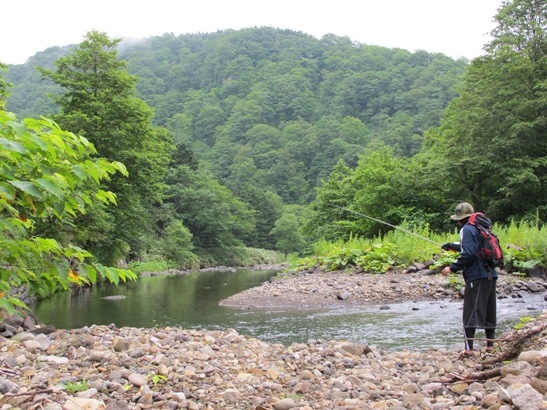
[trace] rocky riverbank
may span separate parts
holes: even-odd
[[[175,328],[117,328],[113,326],[93,326],[72,330],[58,330],[15,317],[5,319],[0,340],[0,409],[119,409],[190,409],[194,410],[239,409],[268,410],[298,409],[302,410],[323,409],[347,410],[366,409],[473,409],[477,408],[534,410],[547,408],[547,311],[520,328],[500,336],[495,352],[477,351],[475,357],[461,357],[459,351],[434,349],[423,352],[388,352],[369,346],[339,341],[313,340],[289,346],[267,343],[229,329],[224,331],[190,330]],[[306,272],[275,280],[224,301],[244,307],[297,306],[370,303],[458,297],[458,291],[446,278],[421,269],[415,271],[374,275],[338,272]],[[500,297],[518,297],[521,292],[545,292],[545,283],[540,279],[527,279],[502,274],[499,281]]]
[[[299,272],[289,272],[273,278],[261,286],[244,291],[221,301],[221,305],[245,308],[320,308],[390,303],[405,301],[413,301],[458,299],[463,296],[463,281],[461,275],[454,275],[449,278],[440,275],[438,270],[432,269],[422,264],[416,264],[405,270],[393,271],[382,274],[370,274],[352,271],[335,271],[327,272],[314,268]],[[501,270],[497,283],[497,293],[500,298],[521,298],[526,293],[545,293],[547,289],[547,281],[541,277],[533,278],[510,274]]]

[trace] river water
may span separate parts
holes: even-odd
[[[85,289],[75,293],[63,292],[39,303],[34,310],[41,322],[53,325],[60,329],[74,329],[94,324],[139,327],[161,327],[165,326],[214,330],[235,329],[241,334],[247,335],[269,342],[286,344],[306,342],[311,339],[334,340],[345,340],[391,350],[406,348],[413,350],[425,350],[431,347],[450,348],[461,343],[463,332],[461,325],[461,301],[408,302],[391,304],[387,310],[378,305],[359,307],[314,310],[260,309],[245,310],[219,306],[219,301],[243,290],[259,285],[278,273],[269,271],[238,270],[234,272],[202,272],[189,275],[145,277],[133,282],[116,286],[108,285]],[[520,318],[537,315],[547,307],[542,295],[536,294],[517,299],[506,298],[498,300],[498,334],[519,323]],[[484,337],[484,333],[477,331],[477,337]],[[107,298],[120,297],[113,300]]]

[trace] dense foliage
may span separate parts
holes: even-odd
[[[17,121],[15,115],[0,110],[0,213],[0,307],[9,309],[11,303],[20,304],[17,300],[9,296],[13,285],[27,285],[40,296],[48,295],[73,283],[78,285],[95,283],[99,278],[106,278],[113,282],[136,277],[129,271],[106,267],[98,263],[90,253],[78,246],[57,229],[53,237],[40,232],[39,226],[44,224],[53,227],[86,212],[96,202],[107,204],[116,203],[114,193],[97,188],[100,182],[118,173],[128,175],[122,163],[90,158],[95,151],[93,145],[83,137],[62,130],[53,121],[46,119],[39,120],[27,119],[24,123]]]
[[[96,145],[98,156],[125,163],[130,177],[113,176],[103,187],[118,195],[118,208],[96,207],[64,230],[94,251],[103,262],[163,257],[179,267],[229,262],[244,247],[276,249],[286,254],[307,252],[312,241],[375,237],[390,230],[387,224],[417,226],[436,232],[448,231],[448,216],[456,203],[467,200],[501,224],[523,219],[541,224],[547,220],[546,66],[547,62],[546,3],[538,0],[516,0],[503,4],[496,17],[498,24],[484,56],[468,62],[422,51],[414,52],[353,43],[350,39],[329,34],[320,39],[295,31],[258,28],[176,36],[168,34],[133,43],[110,39],[103,33],[92,32],[79,47],[51,48],[31,58],[26,65],[11,66],[5,78],[14,84],[5,108],[29,116],[52,115],[63,127],[87,138]],[[31,66],[38,66],[45,81],[41,81]],[[46,94],[54,95],[53,102],[43,102]]]
[[[473,61],[466,74],[460,96],[451,103],[442,126],[430,131],[427,138],[431,141],[431,154],[434,158],[430,171],[438,176],[437,186],[442,187],[443,195],[467,200],[488,213],[493,219],[506,222],[513,218],[523,217],[535,220],[538,216],[542,222],[547,221],[547,6],[544,1],[528,0],[519,0],[505,6],[497,16],[498,26],[493,32],[493,41],[486,46],[487,54]]]
[[[119,53],[129,62],[128,69],[140,78],[137,89],[142,97],[155,111],[154,122],[171,130],[175,141],[187,144],[193,151],[201,166],[209,170],[224,185],[232,189],[243,184],[264,191],[272,191],[289,204],[306,204],[315,197],[314,189],[322,179],[326,179],[340,158],[353,168],[369,142],[378,139],[393,147],[396,155],[411,156],[420,150],[423,132],[429,128],[438,125],[447,103],[457,96],[456,90],[466,66],[466,61],[455,61],[441,54],[432,54],[421,51],[416,53],[354,43],[348,38],[329,35],[319,39],[297,32],[267,28],[249,29],[206,34],[166,35],[124,48]]]
[[[381,146],[363,155],[355,169],[340,163],[330,175],[329,180],[318,189],[317,201],[312,204],[313,214],[305,226],[313,234],[332,239],[354,235],[369,237],[375,233],[385,231],[386,226],[360,216],[354,212],[372,216],[395,225],[406,223],[422,225],[426,223],[438,231],[447,229],[447,217],[458,202],[470,202],[479,210],[485,212],[495,221],[507,224],[514,220],[527,220],[542,224],[547,221],[547,69],[547,5],[544,1],[517,0],[500,9],[496,18],[499,24],[493,33],[493,41],[486,46],[487,54],[472,61],[465,74],[459,96],[450,102],[441,125],[427,130],[424,145],[418,154],[409,159],[398,157]]]
[[[396,269],[404,269],[415,263],[432,264],[431,268],[439,268],[447,266],[457,258],[459,253],[441,250],[439,244],[453,241],[457,236],[457,232],[437,234],[428,229],[403,225],[400,229],[394,229],[384,235],[371,238],[352,238],[332,241],[322,240],[314,243],[312,251],[313,256],[301,258],[291,258],[290,270],[301,270],[319,266],[328,271],[342,269],[352,272],[361,271],[376,273],[384,273]],[[507,247],[504,256],[505,269],[513,274],[525,276],[534,270],[537,276],[541,268],[547,266],[547,225],[540,225],[527,222],[514,223],[504,226],[495,224],[493,228],[503,247]],[[464,282],[458,274],[459,282]]]
[[[0,75],[0,110],[1,110],[5,109],[6,100],[8,95],[8,93],[7,89],[10,84],[8,84],[4,77]],[[3,64],[0,63],[0,71],[7,71],[8,68],[7,65]]]
[[[70,55],[54,61],[55,70],[40,68],[42,75],[60,85],[65,91],[54,99],[60,106],[60,112],[53,117],[61,126],[85,137],[94,144],[98,156],[125,164],[129,176],[122,178],[115,175],[106,182],[106,188],[117,195],[117,206],[92,212],[76,221],[78,240],[108,264],[115,264],[118,260],[141,254],[146,247],[144,238],[151,237],[155,229],[155,220],[149,216],[154,212],[154,206],[162,200],[162,181],[171,158],[171,140],[167,131],[151,126],[152,111],[143,101],[135,96],[136,78],[127,72],[125,62],[118,59],[116,48],[118,40],[111,40],[103,33],[91,32],[81,44]]]
[[[300,232],[302,207],[315,198],[315,188],[328,177],[339,159],[354,169],[366,147],[378,140],[392,147],[397,156],[410,156],[419,151],[424,130],[439,123],[444,107],[457,95],[456,90],[466,65],[465,61],[455,61],[441,54],[417,53],[353,43],[347,38],[329,35],[319,39],[297,32],[267,28],[255,28],[206,34],[164,35],[133,44],[102,38],[96,32],[77,48],[51,48],[33,57],[24,65],[11,67],[7,77],[14,85],[7,109],[32,115],[51,114],[64,127],[84,135],[96,144],[100,156],[117,159],[128,166],[130,182],[142,175],[144,179],[122,191],[114,180],[109,188],[119,196],[119,208],[87,216],[81,223],[88,235],[82,238],[106,262],[122,256],[139,257],[166,252],[151,249],[156,234],[162,236],[169,225],[179,219],[190,232],[192,254],[226,253],[232,245],[276,249],[286,253],[303,251],[307,238]],[[146,190],[160,174],[158,167],[166,162],[153,154],[154,142],[146,150],[159,161],[154,172],[142,172],[142,163],[133,159],[150,137],[149,131],[130,125],[131,112],[143,113],[142,120],[145,125],[150,117],[146,107],[134,105],[135,96],[123,97],[133,89],[154,111],[153,123],[169,130],[176,147],[166,171],[166,189]],[[140,201],[144,197],[155,198],[153,211],[133,200],[129,191]],[[52,94],[59,107],[41,104],[42,95]],[[36,78],[31,66],[39,66],[45,82]],[[153,233],[146,222],[155,222],[158,230]],[[128,63],[117,59],[115,49],[120,45],[119,55]],[[109,89],[119,96],[112,99]],[[129,227],[129,214],[134,224]],[[196,260],[188,253],[188,261]]]
[[[397,154],[412,155],[420,149],[423,132],[432,126],[437,125],[448,102],[457,96],[456,90],[466,65],[465,61],[455,61],[443,55],[384,48],[353,43],[348,38],[329,35],[319,39],[297,32],[267,28],[256,28],[205,34],[168,35],[150,38],[140,43],[121,45],[120,56],[127,61],[127,70],[138,77],[136,88],[139,95],[154,111],[154,122],[169,129],[176,143],[186,143],[203,166],[210,170],[221,183],[230,187],[241,180],[241,168],[245,171],[247,182],[263,190],[270,190],[281,196],[284,202],[304,204],[314,197],[314,189],[320,180],[327,177],[340,157],[354,167],[365,146],[373,139],[379,139],[394,147]],[[29,72],[25,78],[17,65],[9,77],[15,84],[7,109],[18,113],[33,105],[32,99],[24,103],[22,84],[35,81]],[[26,66],[44,64],[44,54],[31,58]],[[59,50],[51,48],[52,57],[58,58]],[[43,87],[50,87],[51,82],[44,82]]]

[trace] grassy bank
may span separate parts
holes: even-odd
[[[331,270],[352,267],[358,267],[371,272],[382,273],[393,267],[399,267],[403,268],[414,262],[424,262],[436,257],[439,261],[439,266],[453,261],[458,254],[444,251],[440,248],[440,244],[459,240],[458,234],[456,230],[450,233],[440,234],[433,233],[426,227],[416,227],[402,226],[407,232],[397,229],[390,231],[386,235],[371,239],[355,237],[347,241],[318,241],[312,245],[311,256],[303,258],[292,257],[289,261],[292,269],[303,269],[320,264]],[[525,273],[526,269],[536,266],[547,267],[547,227],[525,222],[501,226],[495,225],[492,230],[497,234],[504,249],[506,264],[511,264],[515,272]]]

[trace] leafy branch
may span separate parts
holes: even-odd
[[[92,254],[70,242],[68,237],[64,244],[53,238],[43,237],[36,233],[36,223],[46,221],[61,221],[84,213],[96,203],[115,205],[116,199],[113,193],[100,189],[99,184],[117,172],[128,175],[124,165],[118,162],[110,162],[102,158],[90,158],[95,152],[94,146],[83,137],[61,130],[56,123],[49,119],[27,119],[20,123],[11,112],[0,111],[0,155],[2,159],[0,166],[0,307],[13,312],[15,305],[25,307],[22,302],[8,295],[14,285],[28,285],[37,293],[53,293],[59,288],[67,290],[70,284],[82,285],[96,282],[99,276],[117,284],[121,280],[136,279],[136,275],[130,271],[104,266],[94,262]]]

